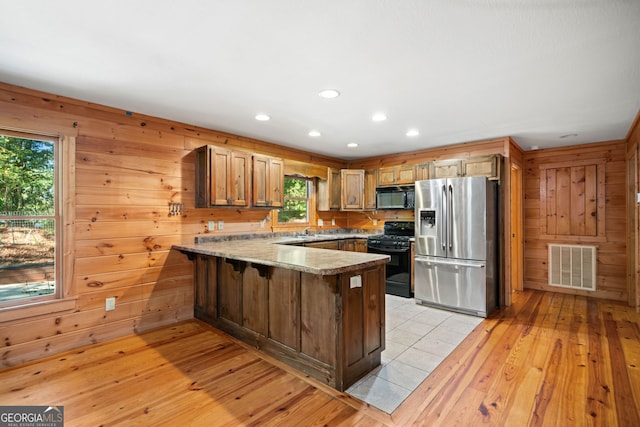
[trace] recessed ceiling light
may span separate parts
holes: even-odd
[[[270,120],[270,116],[269,115],[260,113],[255,116],[255,119],[259,121],[266,121]]]
[[[352,143],[348,143],[347,146],[347,147],[352,148],[358,147],[358,144],[354,142],[350,142]]]
[[[376,122],[385,121],[387,118],[386,114],[382,113],[376,113],[372,116],[372,120]]]
[[[539,146],[537,145],[533,145],[529,148],[532,150],[538,150],[539,148]]]
[[[337,98],[340,94],[337,90],[333,89],[326,89],[321,91],[320,91],[318,95],[323,98],[328,99]]]
[[[309,136],[314,137],[318,137],[322,134],[319,131],[315,130],[311,130],[308,134]]]
[[[406,136],[410,137],[414,137],[419,135],[419,131],[415,129],[411,129],[406,132]]]

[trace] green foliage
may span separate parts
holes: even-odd
[[[54,210],[54,146],[52,142],[46,142],[0,135],[0,212],[4,213],[9,212],[52,214]]]
[[[308,181],[304,179],[298,178],[285,177],[284,182],[284,206],[278,213],[278,222],[282,223],[289,222],[308,222]]]

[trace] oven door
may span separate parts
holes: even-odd
[[[399,249],[391,248],[389,249],[372,246],[368,246],[368,252],[371,253],[390,255],[390,262],[386,264],[386,293],[406,297],[411,297],[410,264],[410,248],[404,248]]]

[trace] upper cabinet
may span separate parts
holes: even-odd
[[[227,206],[249,206],[250,190],[251,154],[215,146],[204,146],[196,149],[196,207]]]
[[[376,210],[376,198],[377,176],[377,169],[370,170],[364,170],[364,210]]]
[[[341,196],[342,192],[341,181],[341,169],[328,168],[327,180],[318,180],[317,201],[317,211],[327,211],[332,209],[339,210],[341,207]]]
[[[256,207],[282,207],[284,202],[284,163],[282,159],[267,156],[257,155],[253,155],[253,196],[252,205]]]
[[[378,169],[377,186],[403,185],[408,185],[413,184],[416,180],[416,169],[415,165],[397,165],[399,166],[386,167]]]
[[[364,187],[365,183],[365,170],[347,169],[341,169],[341,210],[363,210],[365,207]]]
[[[212,145],[206,145],[195,150],[196,160],[195,164],[196,174],[195,188],[196,192],[196,200],[195,207],[202,208],[223,206],[246,207],[279,207],[283,206],[284,168],[282,159],[259,155]]]
[[[487,156],[479,156],[461,160],[457,159],[453,160],[438,160],[430,163],[429,178],[444,178],[470,176],[485,176],[492,179],[499,179],[500,172],[501,156],[497,155],[491,155]]]

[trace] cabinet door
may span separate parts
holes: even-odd
[[[462,162],[462,166],[463,176],[485,176],[491,178],[498,178],[499,169],[498,166],[498,156],[493,155],[489,156],[480,156],[467,159]]]
[[[331,240],[331,241],[309,242],[304,244],[305,247],[307,247],[325,249],[340,250],[340,241],[338,240]]]
[[[377,175],[377,170],[365,170],[364,179],[364,210],[376,210],[376,197]]]
[[[340,241],[340,250],[347,251],[355,252],[356,251],[355,246],[355,239],[344,239]]]
[[[378,186],[393,185],[395,184],[395,171],[394,167],[387,167],[383,168],[378,168],[377,183]]]
[[[253,155],[253,198],[252,205],[258,207],[281,207],[283,203],[284,172],[282,159],[263,156]]]
[[[210,172],[210,205],[229,205],[231,198],[230,180],[231,150],[211,146],[209,148],[210,158],[209,162]]]
[[[330,209],[340,209],[341,205],[341,195],[342,191],[341,184],[341,169],[332,169],[329,170],[328,178],[329,190],[329,205]]]
[[[422,163],[424,164],[419,164],[416,168],[416,181],[430,179],[429,173],[431,165],[430,163]]]
[[[229,186],[230,186],[229,200],[228,205],[237,206],[249,206],[250,184],[251,162],[251,155],[247,153],[232,151],[230,158],[230,164],[228,177],[230,178]]]
[[[341,172],[341,180],[342,186],[341,193],[341,210],[364,210],[364,170],[344,169]]]
[[[357,252],[361,252],[365,253],[368,252],[367,243],[367,239],[355,239],[355,251]]]
[[[416,169],[414,165],[403,165],[395,167],[396,171],[396,178],[395,183],[399,185],[407,185],[414,184],[416,180]]]
[[[462,165],[460,160],[439,160],[431,163],[430,179],[445,178],[449,178],[462,176]]]
[[[283,159],[275,158],[271,158],[269,162],[268,173],[269,176],[268,197],[270,207],[282,207],[284,204],[284,163]]]

